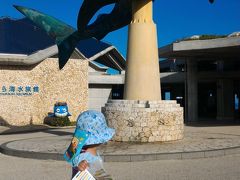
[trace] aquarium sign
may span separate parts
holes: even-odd
[[[38,85],[32,85],[34,86],[28,85],[23,86],[21,85],[1,85],[0,88],[0,95],[17,96],[30,96],[34,94],[39,93],[40,90]]]

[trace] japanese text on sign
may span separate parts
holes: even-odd
[[[39,93],[39,87],[38,85],[34,85],[32,86],[28,85],[24,86],[20,85],[16,86],[18,85],[3,85],[1,86],[0,87],[0,95],[4,95],[21,96],[30,96],[34,94]]]

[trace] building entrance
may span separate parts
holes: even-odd
[[[217,115],[217,94],[216,90],[217,90],[216,86],[216,82],[202,82],[198,83],[198,117],[201,119],[211,119],[215,120]]]

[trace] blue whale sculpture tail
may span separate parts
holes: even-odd
[[[72,54],[80,39],[78,31],[75,31],[75,32],[65,38],[57,43],[58,49],[59,66],[60,69],[62,69],[65,65]]]
[[[45,31],[48,35],[54,39],[58,47],[59,64],[59,68],[62,69],[67,62],[74,50],[79,41],[79,40],[84,39],[74,28],[55,18],[48,15],[42,13],[36,10],[20,6],[13,5],[19,11],[25,16],[32,21],[39,27]]]

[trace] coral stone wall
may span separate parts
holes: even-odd
[[[75,120],[79,113],[87,109],[88,89],[88,61],[77,59],[70,59],[66,65],[62,70],[59,70],[58,65],[58,60],[55,58],[49,58],[36,65],[32,66],[12,66],[0,65],[0,124],[18,125],[38,124],[42,124],[44,119],[48,114],[48,112],[53,112],[53,107],[56,101],[63,101],[67,102],[71,114],[70,119]]]
[[[159,141],[163,142],[168,141],[178,140],[183,138],[183,109],[174,101],[142,101],[120,100],[111,100],[101,109],[105,115],[110,127],[115,128],[116,132],[114,139],[116,141],[124,141],[147,142],[154,142]]]

